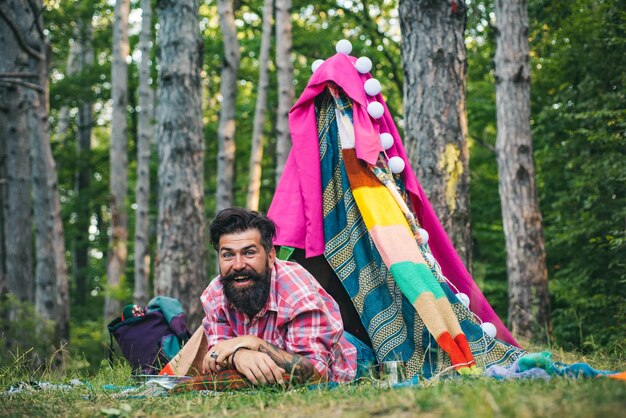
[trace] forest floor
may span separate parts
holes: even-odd
[[[40,374],[37,379],[66,385],[65,389],[54,387],[8,394],[7,389],[30,379],[18,367],[0,369],[0,416],[20,417],[65,416],[107,416],[111,417],[184,416],[272,417],[367,417],[376,416],[445,418],[466,417],[604,417],[623,416],[626,412],[626,382],[607,378],[573,379],[553,377],[550,381],[537,380],[500,381],[487,378],[460,378],[425,382],[411,388],[383,389],[374,386],[371,382],[328,389],[312,389],[302,388],[286,390],[267,388],[237,392],[214,393],[194,392],[164,397],[149,397],[133,398],[105,388],[107,384],[122,386],[133,384],[128,367],[122,365],[111,368],[104,367],[94,376],[71,388],[66,388],[72,377],[49,373]],[[615,370],[625,370],[626,364],[623,357],[597,355],[585,357],[560,352],[558,359],[566,361],[586,361],[594,367]]]

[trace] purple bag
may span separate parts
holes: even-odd
[[[137,306],[127,305],[122,316],[112,321],[108,326],[111,338],[111,348],[113,336],[116,339],[124,356],[130,363],[134,374],[157,374],[165,364],[178,353],[183,343],[187,341],[191,335],[187,328],[182,306],[178,300],[167,297],[160,296],[151,300],[145,310]]]

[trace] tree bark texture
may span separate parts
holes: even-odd
[[[3,256],[2,262],[5,273],[7,290],[20,300],[34,302],[32,235],[31,211],[32,207],[30,190],[31,174],[30,143],[28,117],[32,109],[32,91],[19,83],[26,82],[37,84],[37,77],[29,76],[14,77],[15,74],[33,74],[30,61],[30,56],[24,46],[31,48],[25,38],[26,26],[33,21],[29,10],[23,10],[24,1],[9,1],[0,4],[0,89],[0,129],[5,160],[3,161],[5,170],[2,180],[3,196],[2,202],[3,222]]]
[[[399,11],[402,34],[402,55],[404,79],[405,137],[407,153],[432,205],[465,265],[471,270],[471,235],[469,189],[469,155],[467,137],[467,120],[465,104],[466,94],[466,71],[467,61],[464,34],[466,22],[466,7],[463,1],[400,0]]]
[[[88,196],[86,192],[90,188],[92,174],[91,165],[92,132],[93,118],[93,103],[86,100],[79,101],[77,128],[77,153],[78,165],[75,175],[75,187],[77,222],[76,228],[79,232],[73,253],[73,272],[76,288],[76,297],[79,304],[83,307],[87,298],[89,280],[88,276],[89,258],[88,254],[89,248],[89,230],[91,214],[92,213]],[[94,53],[92,45],[92,36],[91,19],[82,19],[78,21],[78,32],[75,43],[78,47],[77,61],[78,72],[85,71],[94,64]]]
[[[55,321],[58,335],[67,342],[69,335],[69,299],[63,228],[60,213],[60,204],[57,188],[57,176],[55,163],[52,155],[48,125],[48,60],[50,49],[45,35],[41,11],[44,5],[39,1],[29,1],[13,2],[14,23],[21,48],[26,54],[26,70],[35,76],[34,86],[28,90],[27,122],[28,130],[27,137],[31,142],[32,174],[32,191],[34,211],[36,264],[35,277],[35,305],[37,313],[44,319]]]
[[[513,334],[518,337],[527,338],[541,336],[540,330],[547,336],[550,331],[548,290],[542,220],[537,195],[530,126],[530,77],[528,0],[496,0],[496,19],[495,87],[497,114],[497,130],[496,149],[499,177],[499,188],[506,246],[509,295],[509,321]]]
[[[267,101],[267,95],[269,83],[269,57],[271,42],[273,15],[273,0],[264,0],[262,32],[261,44],[259,58],[259,73],[257,94],[252,139],[250,165],[249,169],[250,175],[247,197],[247,208],[253,210],[258,210],[260,193],[262,168],[263,148],[264,145],[263,134],[265,123],[265,109]]]
[[[128,20],[130,5],[130,0],[117,0],[115,5],[113,34],[112,63],[112,108],[110,150],[110,193],[111,229],[107,259],[107,291],[105,299],[104,319],[106,324],[120,313],[120,301],[116,300],[113,294],[123,281],[127,256],[127,216],[126,207],[128,180],[127,138],[128,75],[128,64],[126,60],[129,55],[128,28]]]
[[[158,252],[155,264],[155,294],[179,298],[185,309],[191,330],[199,324],[204,312],[197,298],[207,285],[205,281],[204,200],[204,142],[202,124],[200,77],[202,62],[202,42],[199,35],[198,20],[198,0],[163,0],[158,3],[160,51],[159,58],[159,77],[157,114],[159,150],[159,162],[158,181],[159,185],[157,239]]]
[[[276,60],[278,83],[278,103],[276,127],[276,185],[282,174],[291,146],[291,140],[289,128],[288,113],[294,103],[293,62],[291,57],[292,43],[292,33],[291,14],[292,0],[276,0]]]
[[[222,98],[221,108],[219,116],[218,137],[217,177],[216,204],[216,213],[231,206],[233,202],[233,193],[234,163],[236,146],[235,142],[237,77],[240,61],[240,54],[234,15],[233,0],[218,0],[217,4],[224,46],[224,58],[221,76],[221,84],[220,91]]]
[[[142,10],[142,26],[139,43],[139,47],[142,55],[139,71],[139,105],[141,109],[138,119],[137,162],[136,204],[135,243],[135,263],[134,303],[143,306],[147,304],[149,297],[149,282],[150,264],[149,241],[149,213],[151,141],[154,132],[153,125],[154,114],[153,109],[154,94],[151,86],[150,73],[150,63],[152,36],[152,9],[151,0],[142,0],[141,4]]]

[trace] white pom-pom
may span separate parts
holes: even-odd
[[[355,66],[358,72],[362,74],[366,74],[369,73],[373,66],[372,62],[369,58],[364,56],[357,59]]]
[[[315,72],[319,67],[320,66],[324,63],[324,60],[320,59],[317,59],[319,60],[316,60],[312,63],[311,68],[312,72]]]
[[[400,157],[398,156],[394,156],[396,157],[391,157],[388,161],[388,165],[392,173],[397,174],[401,173],[404,169],[405,168],[405,164],[404,160]]]
[[[352,49],[352,44],[347,39],[343,39],[339,41],[338,41],[336,45],[336,52],[348,55],[351,53]]]
[[[375,101],[368,104],[367,110],[370,116],[375,119],[379,119],[383,115],[384,111],[384,108],[382,104],[378,102]]]
[[[429,234],[425,229],[421,228],[419,228],[418,231],[420,235],[422,244],[426,244],[428,242],[429,238]]]
[[[381,144],[384,150],[387,150],[393,146],[394,142],[393,136],[391,134],[387,133],[381,133],[380,136]]]
[[[497,331],[495,325],[489,322],[484,322],[480,325],[484,333],[488,335],[492,338],[495,338]]]
[[[381,92],[381,86],[380,82],[376,79],[375,78],[371,78],[364,83],[364,89],[367,94],[371,96],[375,96]]]
[[[469,309],[470,303],[470,299],[468,295],[464,293],[457,293],[456,296],[459,300],[465,307]]]

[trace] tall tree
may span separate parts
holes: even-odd
[[[59,110],[57,118],[56,130],[58,139],[60,140],[64,140],[70,128],[71,117],[70,116],[70,105],[64,104]],[[71,39],[69,49],[65,74],[67,76],[72,76],[76,74],[78,65],[78,56],[80,53],[81,46],[77,34],[76,39]]]
[[[293,63],[291,58],[292,44],[292,33],[291,14],[292,0],[276,0],[276,61],[279,92],[276,127],[276,182],[277,184],[283,171],[291,146],[291,141],[289,129],[288,113],[294,102]]]
[[[120,309],[120,303],[113,294],[123,280],[127,255],[127,239],[128,235],[126,206],[128,179],[127,134],[128,76],[128,61],[129,53],[128,30],[128,21],[130,6],[130,0],[117,0],[115,5],[114,18],[111,78],[112,90],[111,95],[112,107],[110,147],[110,190],[111,232],[107,260],[107,292],[104,313],[106,322],[116,316]]]
[[[233,0],[218,0],[217,4],[224,47],[224,55],[220,90],[222,98],[218,130],[217,182],[216,201],[216,212],[233,205],[233,185],[235,152],[236,146],[235,142],[236,116],[237,78],[240,62],[239,43],[237,37],[237,31],[234,16]]]
[[[43,5],[41,1],[12,1],[10,10],[0,3],[0,15],[11,30],[15,40],[20,49],[15,56],[21,64],[21,68],[17,68],[15,83],[28,89],[25,96],[26,100],[22,109],[27,129],[23,134],[30,140],[30,146],[32,162],[32,191],[34,206],[35,243],[36,259],[35,284],[35,304],[37,312],[42,318],[55,321],[60,337],[66,341],[69,336],[69,304],[65,257],[64,237],[60,214],[60,204],[57,192],[57,173],[51,150],[48,126],[48,67],[49,47],[44,30],[42,14]],[[25,76],[30,78],[36,82],[25,82],[20,78]],[[28,277],[27,286],[32,285],[32,280]],[[30,232],[19,231],[25,235]]]
[[[543,335],[538,331],[544,329],[550,332],[548,281],[545,257],[542,219],[538,203],[530,126],[530,70],[528,0],[496,0],[495,7],[496,24],[495,82],[497,123],[496,151],[498,166],[500,196],[507,255],[507,268],[509,288],[509,322],[513,333],[519,337],[530,338]]]
[[[466,50],[464,42],[464,33],[466,22],[466,7],[463,1],[399,0],[399,11],[402,33],[402,56],[404,77],[405,141],[409,158],[424,187],[429,199],[460,256],[468,268],[471,268],[471,239],[469,193],[469,155],[467,137],[467,121],[465,104],[466,86]]]
[[[2,185],[4,192],[2,201],[3,223],[3,266],[6,273],[6,284],[8,291],[20,300],[34,302],[33,270],[31,207],[31,181],[30,140],[28,126],[28,116],[32,106],[33,91],[41,88],[37,82],[37,73],[33,68],[33,62],[44,58],[41,52],[34,49],[31,43],[34,29],[25,26],[33,23],[32,10],[23,2],[14,1],[9,4],[5,2],[0,3],[0,128],[1,140],[5,159]]]
[[[151,87],[150,64],[152,33],[152,0],[142,0],[141,4],[142,12],[142,22],[139,46],[141,53],[141,61],[139,69],[139,105],[141,109],[138,122],[136,204],[135,239],[135,260],[134,303],[143,306],[148,302],[150,258],[149,247],[149,206],[150,184],[150,167],[151,141],[153,134],[153,105],[154,95]]]
[[[89,193],[92,173],[91,160],[93,113],[93,104],[88,96],[79,99],[78,105],[76,154],[78,161],[75,173],[74,186],[77,218],[76,227],[79,232],[73,250],[73,274],[76,287],[77,300],[80,305],[84,305],[87,293],[88,281],[89,242],[88,240],[91,215]],[[77,35],[74,43],[77,48],[77,71],[82,74],[88,71],[94,65],[94,52],[92,44],[93,39],[91,22],[92,18],[92,9],[90,6],[85,16],[81,16],[77,22]]]
[[[271,41],[273,14],[273,0],[264,0],[263,14],[262,35],[259,58],[259,72],[257,94],[253,130],[250,163],[250,179],[248,187],[247,200],[247,208],[254,210],[258,210],[259,202],[261,179],[263,151],[263,134],[265,122],[265,112],[269,82],[269,56]]]
[[[202,308],[197,299],[205,287],[204,194],[204,142],[202,126],[200,75],[202,63],[202,43],[199,36],[198,17],[198,0],[181,0],[174,2],[158,2],[160,52],[159,57],[159,83],[157,93],[157,112],[159,155],[158,181],[159,185],[157,239],[158,254],[156,260],[155,295],[167,295],[179,298],[192,325],[198,325],[202,316]]]

